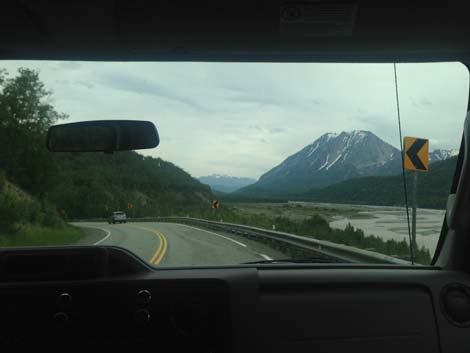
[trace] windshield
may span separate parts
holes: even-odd
[[[226,265],[276,260],[339,263],[429,264],[436,249],[444,219],[446,202],[456,165],[467,106],[469,81],[467,68],[459,63],[416,63],[396,64],[401,126],[399,131],[394,64],[244,63],[183,63],[2,61],[0,73],[0,247],[79,245],[124,247],[153,266],[199,266]],[[157,148],[135,151],[103,152],[48,152],[45,141],[48,128],[54,124],[107,119],[151,121],[158,129],[160,144]],[[408,169],[403,173],[403,161]]]

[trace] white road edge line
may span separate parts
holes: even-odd
[[[264,254],[260,254],[260,256],[264,258],[265,260],[272,261],[273,259],[268,256]]]
[[[106,234],[106,236],[100,240],[94,243],[93,244],[93,245],[97,245],[106,240],[111,234],[111,232],[110,231],[103,228],[95,227],[89,227],[92,228],[99,229],[105,232]]]
[[[247,245],[230,238],[216,233],[199,228],[183,224],[176,223],[178,224],[178,225],[190,228],[208,233],[225,239],[235,243],[241,246],[246,248],[247,246]]]

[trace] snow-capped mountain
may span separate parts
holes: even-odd
[[[429,162],[432,163],[438,161],[445,160],[458,155],[460,150],[456,149],[436,149],[429,153]]]
[[[401,169],[401,160],[400,151],[384,141],[369,131],[356,130],[351,132],[329,133],[323,135],[312,143],[290,157],[260,177],[259,181],[243,190],[254,190],[299,191],[322,187],[352,178],[364,176],[389,175],[398,174]]]
[[[241,188],[247,186],[256,182],[256,179],[240,177],[234,177],[223,175],[214,174],[212,175],[199,177],[198,179],[201,183],[206,184],[210,186],[212,190],[224,192],[232,192]]]

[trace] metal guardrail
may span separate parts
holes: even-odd
[[[131,218],[127,220],[130,222],[162,222],[177,223],[234,234],[265,243],[272,248],[277,249],[291,257],[318,257],[335,262],[363,263],[380,264],[411,265],[409,261],[403,260],[390,256],[346,245],[338,244],[327,241],[277,231],[273,231],[250,226],[185,217],[145,217],[141,218]],[[83,219],[78,221],[107,221],[107,219],[97,218],[92,219]]]
[[[293,256],[300,256],[305,257],[312,256],[324,258],[326,260],[341,262],[362,263],[410,265],[410,262],[382,254],[349,246],[292,234],[237,224],[218,222],[201,219],[181,217],[145,217],[147,218],[130,219],[129,222],[143,222],[147,221],[177,223],[189,225],[202,228],[236,234],[254,240],[263,242],[276,249],[276,248]]]

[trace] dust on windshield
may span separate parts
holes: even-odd
[[[196,266],[285,261],[321,263],[350,263],[429,264],[436,249],[445,213],[445,206],[457,160],[468,97],[468,70],[460,63],[397,64],[396,68],[402,131],[399,133],[393,64],[199,63],[149,63],[29,61],[2,61],[0,75],[0,247],[79,245],[124,247],[154,266]],[[145,120],[154,123],[160,134],[160,145],[155,149],[106,153],[51,153],[46,148],[45,139],[49,127],[56,124],[103,119]],[[418,169],[402,173],[403,158]],[[405,154],[401,152],[404,136],[413,138],[404,144]]]

